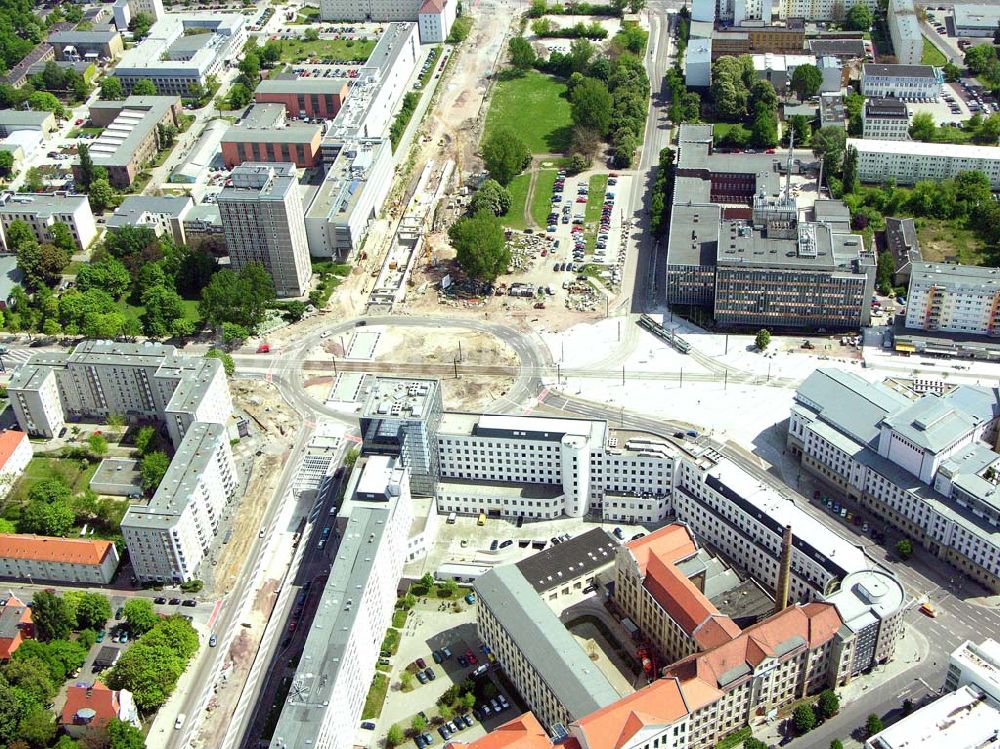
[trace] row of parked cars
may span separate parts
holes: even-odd
[[[467,714],[457,716],[452,720],[438,727],[437,731],[444,741],[448,741],[452,735],[473,726],[475,721]],[[427,746],[431,741],[421,744],[418,739],[416,742],[419,749]]]
[[[473,713],[478,719],[482,720],[494,714],[498,715],[510,708],[509,703],[502,693],[488,701],[484,700],[481,704],[473,709]]]

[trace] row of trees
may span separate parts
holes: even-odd
[[[668,226],[673,199],[675,172],[674,151],[667,147],[660,150],[658,167],[651,194],[651,209],[650,230],[654,236],[660,236]]]
[[[538,38],[583,38],[595,40],[602,40],[607,38],[608,32],[598,20],[588,24],[581,21],[571,26],[565,27],[560,27],[547,18],[538,18],[531,23],[532,31]]]
[[[570,15],[597,16],[621,16],[625,3],[620,0],[610,4],[592,4],[584,2],[567,5],[555,4],[549,6],[545,0],[532,0],[527,16],[531,18],[540,18],[546,15],[561,15],[566,14]],[[644,0],[636,0],[639,6],[644,6]]]
[[[283,49],[282,41],[276,40],[268,40],[263,46],[259,46],[256,37],[250,37],[244,47],[243,58],[238,64],[239,74],[228,94],[228,108],[233,109],[240,109],[248,105],[253,99],[253,93],[260,81],[262,69],[269,69],[273,67],[280,61]]]
[[[977,143],[996,146],[1000,137],[1000,113],[993,114],[986,118],[979,114],[974,115],[964,123],[961,129],[950,127],[939,127],[930,112],[918,112],[914,116],[909,129],[911,139],[927,142],[965,142],[971,135],[971,140]]]
[[[85,101],[92,91],[92,87],[84,76],[71,67],[64,68],[59,66],[54,60],[48,60],[42,71],[30,77],[30,82],[36,91],[41,91],[62,94],[75,101]]]
[[[71,534],[77,526],[87,524],[106,535],[116,535],[125,510],[124,503],[113,498],[102,498],[89,489],[75,494],[61,477],[56,476],[37,483],[28,491],[24,505],[10,505],[2,523],[6,532],[30,533],[50,536],[65,537]],[[78,459],[89,462],[107,453],[107,443],[94,439],[94,444],[85,451],[77,454]]]
[[[793,712],[792,721],[797,734],[801,736],[807,733],[828,719],[836,715],[840,708],[840,699],[833,690],[827,689],[820,694],[817,702],[812,704],[804,703],[798,705]]]

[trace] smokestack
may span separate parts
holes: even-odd
[[[791,525],[786,525],[783,532],[782,540],[780,566],[775,598],[775,611],[779,612],[785,609],[788,605],[790,583],[793,535]]]

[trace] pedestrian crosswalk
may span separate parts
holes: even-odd
[[[35,352],[27,348],[19,348],[15,349],[10,349],[0,355],[0,361],[2,361],[4,369],[11,371],[27,361]]]

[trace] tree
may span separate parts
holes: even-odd
[[[830,749],[844,749],[844,742],[839,739],[835,739],[830,742]]]
[[[614,147],[614,163],[617,168],[627,168],[631,167],[635,151],[638,145],[638,141],[635,135],[628,130],[616,135]]]
[[[879,254],[877,264],[877,268],[876,285],[880,292],[886,295],[891,294],[893,286],[893,281],[896,270],[895,259],[891,252],[887,250]]]
[[[123,607],[123,615],[134,635],[141,636],[153,628],[159,620],[149,599],[136,597],[129,600]]]
[[[847,146],[843,159],[842,178],[844,193],[856,193],[860,187],[857,165],[858,161],[858,153],[856,148],[852,146]]]
[[[30,109],[37,111],[47,111],[53,113],[58,119],[65,119],[65,109],[60,101],[53,94],[43,91],[37,91],[28,96],[27,103]]]
[[[105,676],[106,684],[113,689],[127,689],[132,692],[137,707],[143,712],[150,712],[158,708],[168,699],[185,667],[185,661],[167,647],[146,645],[141,639],[122,655],[119,661]]]
[[[140,475],[143,488],[146,492],[152,494],[159,485],[169,466],[169,459],[165,453],[161,451],[155,451],[143,456],[140,467]]]
[[[137,728],[131,724],[120,720],[114,717],[109,723],[107,727],[110,740],[110,749],[145,749],[146,745],[144,735],[141,729]]]
[[[442,704],[444,705],[440,705],[438,711],[441,718],[446,721],[450,720],[454,716],[454,711],[451,706],[447,704]]]
[[[19,735],[34,749],[43,749],[51,744],[56,735],[57,727],[54,715],[43,707],[37,706],[22,718],[19,724]]]
[[[904,717],[910,715],[914,710],[914,703],[912,699],[906,697],[902,704],[902,713]]]
[[[41,641],[67,639],[72,629],[73,622],[65,602],[58,596],[47,591],[42,591],[35,594],[33,598],[32,615],[35,631]]]
[[[420,581],[423,586],[429,590],[433,586],[435,581],[434,577],[432,573],[428,572],[422,576]]]
[[[102,213],[114,204],[116,195],[114,190],[107,179],[95,179],[87,192],[92,209],[97,212]]]
[[[221,360],[227,377],[232,377],[235,372],[235,365],[232,355],[215,348],[211,348],[205,355],[206,358],[217,358]]]
[[[469,213],[473,215],[484,209],[496,216],[501,216],[510,210],[510,191],[494,179],[488,179],[481,184],[469,204]]]
[[[986,118],[983,122],[975,136],[976,140],[982,143],[995,146],[1000,138],[1000,114],[995,113]]]
[[[908,539],[903,539],[896,543],[895,548],[896,552],[900,557],[901,559],[906,560],[912,556],[914,550],[912,542]]]
[[[909,133],[912,139],[927,142],[932,141],[937,129],[932,113],[926,112],[918,112],[914,116],[909,129]]]
[[[778,143],[778,136],[776,116],[773,110],[770,110],[763,106],[758,106],[751,129],[751,138],[755,145],[762,148],[774,148]]]
[[[121,297],[128,289],[132,281],[130,274],[124,264],[111,255],[107,255],[98,261],[84,265],[77,273],[76,280],[76,287],[82,291],[94,288],[103,290],[116,299]]]
[[[839,172],[846,144],[846,134],[843,127],[834,126],[822,127],[814,133],[812,139],[812,150],[815,155],[823,159],[827,174]]]
[[[880,717],[874,713],[869,715],[866,721],[866,730],[869,737],[873,736],[878,733],[884,730],[884,725]]]
[[[448,597],[455,597],[459,589],[457,582],[453,579],[445,580],[442,586],[443,590],[448,594]]]
[[[128,27],[135,39],[140,40],[144,38],[148,35],[150,29],[156,20],[147,13],[141,11],[131,18]]]
[[[979,75],[985,72],[991,63],[996,60],[996,54],[994,48],[988,44],[982,44],[969,48],[966,52],[964,58],[964,63],[971,73],[975,75]]]
[[[793,712],[792,720],[797,734],[801,736],[812,730],[816,724],[816,719],[814,710],[812,705],[803,703],[798,705]]]
[[[483,159],[490,176],[502,185],[506,185],[527,166],[531,158],[530,152],[525,144],[509,127],[496,128],[483,144],[481,150]]]
[[[48,704],[57,693],[58,688],[52,679],[50,670],[46,662],[38,657],[29,657],[13,658],[3,667],[2,676],[10,685],[15,686],[30,695],[33,700],[40,704]]]
[[[176,291],[163,285],[157,285],[147,289],[142,293],[141,300],[144,310],[142,317],[144,331],[148,336],[156,338],[163,338],[171,333],[176,322],[182,318],[184,314],[182,299]]]
[[[510,261],[510,252],[504,239],[503,227],[498,218],[487,210],[482,210],[473,216],[463,218],[451,226],[448,233],[449,238],[456,249],[457,261],[465,273],[474,279],[492,282],[496,277],[505,271]]]
[[[536,61],[537,57],[531,44],[521,36],[516,36],[511,39],[509,43],[509,48],[511,63],[514,67],[522,70],[526,70],[532,68]]]
[[[124,88],[120,80],[114,76],[107,76],[101,81],[100,88],[101,90],[100,95],[101,100],[123,100],[125,96]]]
[[[97,457],[101,457],[107,453],[108,449],[108,443],[106,438],[100,433],[94,433],[89,436],[87,441],[90,452]]]
[[[42,174],[38,167],[31,167],[25,172],[24,191],[31,193],[43,192],[45,186]]]
[[[793,73],[790,87],[798,96],[800,100],[811,98],[817,94],[822,84],[822,74],[817,66],[809,64],[804,64],[796,67]]]
[[[277,40],[268,40],[261,49],[260,54],[261,62],[269,67],[273,66],[280,61],[283,46],[281,42]]]
[[[760,329],[756,335],[755,340],[755,344],[759,351],[764,351],[768,347],[771,341],[771,335],[767,329]]]
[[[98,593],[84,592],[76,608],[75,619],[77,629],[84,629],[101,630],[112,615],[109,599],[105,595]]]
[[[9,151],[0,151],[0,176],[7,177],[12,173],[14,166],[14,160],[13,153]]]
[[[605,83],[595,78],[584,78],[574,88],[570,97],[572,109],[572,116],[574,123],[578,126],[591,129],[602,137],[608,134],[612,119],[612,97]]]
[[[388,729],[385,742],[387,746],[394,747],[402,743],[405,739],[404,733],[401,727],[397,724],[392,724]]]
[[[868,6],[863,3],[858,3],[851,7],[847,12],[845,19],[845,24],[848,29],[857,31],[868,32],[871,28],[874,19],[871,11]]]
[[[411,729],[418,733],[422,733],[427,727],[427,722],[420,714],[415,715],[411,722]]]
[[[595,46],[589,41],[583,38],[575,38],[570,45],[570,50],[567,56],[571,71],[584,73],[587,70],[596,52]]]
[[[81,745],[75,740],[67,735],[62,735],[53,746],[53,749],[81,749]],[[89,744],[87,749],[90,749]],[[112,749],[118,749],[113,747]]]
[[[941,68],[946,82],[958,82],[961,77],[961,70],[958,66],[951,62],[948,62]]]
[[[50,227],[49,231],[52,238],[52,244],[58,248],[68,253],[72,253],[77,247],[76,242],[68,225],[62,222],[56,222]]]
[[[66,537],[72,529],[75,517],[72,510],[67,504],[59,502],[51,504],[40,502],[29,502],[23,509],[18,526],[19,532],[50,536]]]
[[[156,429],[151,426],[144,426],[139,429],[134,440],[135,446],[141,457],[150,452],[156,445],[158,441],[158,437]]]
[[[742,745],[742,749],[768,749],[768,745],[764,742],[760,740],[753,737],[745,739]]]
[[[230,109],[241,109],[249,104],[253,98],[253,94],[251,90],[241,82],[237,82],[231,87],[228,95],[229,101],[228,105]]]
[[[135,96],[158,96],[158,90],[154,82],[149,79],[141,79],[134,84],[131,93]]]
[[[310,28],[305,31],[304,36],[305,41],[317,41],[319,38],[319,32],[314,28]]]
[[[166,647],[186,661],[192,657],[198,650],[199,642],[197,632],[189,622],[179,615],[174,615],[160,621],[147,633],[143,636],[142,641],[149,646],[161,646]]]
[[[823,720],[826,720],[836,715],[840,708],[840,701],[836,692],[831,689],[825,689],[819,696],[817,707]]]

